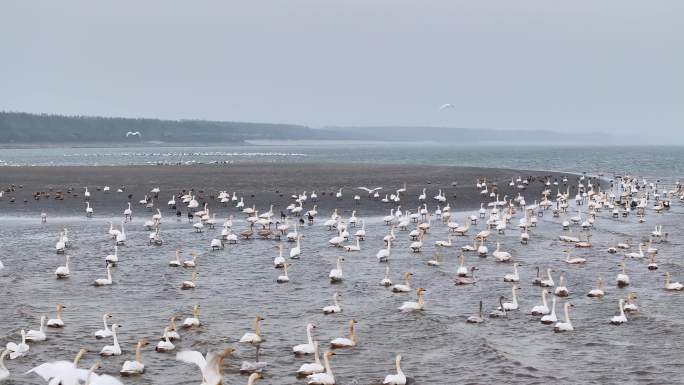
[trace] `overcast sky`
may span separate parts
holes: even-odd
[[[684,129],[684,0],[540,0],[536,1],[382,0],[215,0],[46,0],[42,1],[4,0],[0,2],[0,110],[93,115],[299,123],[314,126],[337,125],[409,125],[621,131],[628,135],[644,130],[674,134]],[[456,105],[454,109],[438,110],[444,102]]]

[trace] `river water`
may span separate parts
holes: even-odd
[[[64,330],[48,330],[48,342],[32,343],[28,356],[6,363],[13,375],[10,384],[41,383],[37,377],[20,374],[38,364],[57,359],[70,359],[83,346],[90,351],[80,365],[85,368],[97,360],[104,362],[101,372],[117,375],[123,361],[132,358],[136,339],[147,338],[152,342],[141,354],[148,371],[141,377],[122,380],[127,384],[199,384],[201,379],[198,368],[174,361],[174,354],[156,353],[153,348],[170,316],[189,317],[193,305],[200,304],[202,325],[198,330],[180,330],[182,339],[176,343],[177,349],[220,349],[229,344],[238,350],[226,362],[226,384],[247,383],[247,378],[236,371],[243,359],[254,360],[254,348],[237,342],[242,334],[253,331],[253,317],[263,315],[261,360],[269,362],[261,384],[303,384],[294,371],[312,358],[294,358],[290,347],[306,342],[305,324],[310,321],[317,325],[314,335],[325,350],[330,339],[345,336],[349,319],[357,319],[358,347],[338,351],[331,364],[339,384],[379,384],[386,374],[392,373],[394,354],[403,354],[402,369],[418,384],[477,384],[498,383],[521,384],[595,384],[676,383],[683,378],[681,351],[684,341],[684,293],[663,290],[663,272],[670,271],[676,281],[684,278],[681,252],[684,206],[674,201],[672,209],[662,215],[649,211],[644,224],[634,217],[613,219],[607,211],[600,212],[592,233],[593,249],[575,249],[572,256],[588,258],[585,266],[566,265],[562,250],[566,247],[558,241],[561,219],[546,213],[532,231],[529,245],[520,245],[518,228],[509,228],[505,235],[493,234],[487,243],[491,255],[485,259],[467,252],[466,266],[478,266],[480,280],[475,286],[454,286],[458,252],[483,225],[471,229],[470,236],[453,238],[455,247],[438,249],[433,242],[447,239],[447,226],[434,222],[421,253],[410,253],[408,232],[398,232],[389,264],[395,284],[406,270],[414,273],[413,287],[426,288],[426,310],[419,314],[403,314],[396,309],[406,300],[415,300],[415,293],[395,294],[379,285],[386,267],[374,258],[389,230],[380,217],[365,218],[368,236],[357,253],[345,253],[326,244],[333,235],[322,223],[331,213],[321,213],[314,225],[303,227],[302,258],[291,262],[288,285],[274,282],[280,271],[272,268],[278,242],[271,240],[241,241],[220,251],[209,251],[210,239],[220,236],[220,228],[197,234],[185,219],[179,223],[170,212],[164,212],[161,229],[164,245],[150,247],[141,214],[126,226],[128,241],[119,251],[120,262],[113,270],[114,286],[93,287],[92,280],[105,277],[104,256],[113,252],[113,242],[107,233],[110,219],[118,223],[122,218],[50,217],[46,225],[35,218],[0,217],[0,258],[6,266],[0,273],[0,342],[17,341],[20,328],[37,329],[40,315],[54,316],[55,303],[64,303]],[[573,305],[570,316],[576,331],[558,335],[527,312],[541,302],[540,287],[530,285],[537,267],[553,268],[565,275]],[[626,260],[631,286],[617,289],[615,279],[622,256],[607,254],[606,247],[629,236],[637,243],[659,224],[670,234],[669,242],[657,243],[660,270],[647,271],[647,261]],[[476,314],[479,300],[484,301],[486,313],[495,308],[499,294],[511,299],[511,285],[501,278],[512,271],[511,264],[495,262],[491,254],[497,242],[520,263],[520,309],[505,319],[488,319],[481,325],[465,324],[465,317]],[[107,343],[94,338],[104,312],[113,314],[113,321],[123,325],[119,337],[125,354],[119,357],[99,358],[96,353]],[[70,229],[71,277],[57,281],[52,272],[65,261],[53,247],[62,228]],[[179,290],[180,283],[190,278],[191,269],[167,265],[179,247],[185,259],[192,250],[198,251],[196,290]],[[618,300],[635,291],[640,311],[619,327],[608,323],[617,310]],[[326,278],[338,255],[344,255],[344,282],[333,284]],[[321,308],[330,304],[334,291],[341,293],[342,314],[323,315]],[[586,297],[600,275],[606,282],[606,297],[600,300]],[[426,265],[435,250],[443,255],[440,268]],[[237,214],[235,208],[212,207],[220,218]],[[233,226],[238,233],[247,226],[240,215]],[[283,241],[286,256],[292,244]],[[561,319],[563,298],[556,310]],[[463,218],[464,213],[454,213],[453,219]]]

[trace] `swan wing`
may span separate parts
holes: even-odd
[[[183,362],[197,365],[200,369],[204,377],[206,377],[205,373],[207,366],[207,361],[201,353],[197,351],[184,350],[176,353],[176,360]],[[207,353],[207,358],[212,358],[212,353]]]

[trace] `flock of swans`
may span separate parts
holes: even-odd
[[[403,298],[396,312],[417,314],[430,312],[430,280],[422,278],[423,286],[413,287],[414,271],[401,272],[402,281],[394,281],[391,262],[399,252],[416,256],[414,262],[438,269],[449,259],[459,263],[451,275],[455,289],[463,293],[483,280],[477,272],[486,264],[500,273],[498,277],[486,277],[510,284],[509,294],[480,299],[477,311],[462,317],[465,324],[479,325],[517,317],[532,317],[540,321],[539,329],[562,333],[581,332],[583,325],[576,330],[571,316],[575,303],[569,297],[578,295],[615,302],[616,314],[609,319],[594,321],[599,324],[623,325],[638,311],[637,295],[628,289],[635,284],[629,275],[631,269],[643,268],[655,273],[649,279],[659,281],[664,292],[679,292],[684,288],[668,271],[658,274],[658,245],[667,242],[670,235],[657,223],[649,234],[633,234],[627,239],[617,239],[609,244],[592,244],[592,231],[599,226],[620,226],[619,218],[645,223],[649,218],[667,214],[673,201],[684,201],[684,190],[679,183],[667,189],[653,183],[627,176],[617,179],[613,188],[602,191],[596,180],[582,176],[573,181],[545,179],[542,196],[524,197],[529,180],[521,178],[505,181],[510,189],[519,191],[512,197],[500,197],[495,183],[479,178],[474,186],[483,200],[478,211],[453,213],[445,193],[441,189],[430,199],[425,188],[415,197],[409,197],[406,184],[382,198],[382,188],[359,187],[371,201],[387,205],[388,214],[379,221],[359,216],[356,209],[344,218],[336,208],[323,220],[318,220],[317,193],[293,194],[291,203],[276,215],[274,204],[262,212],[236,195],[221,190],[211,201],[201,203],[190,190],[172,194],[168,203],[171,220],[153,204],[161,189],[155,188],[138,203],[139,209],[129,202],[122,211],[122,220],[102,230],[102,236],[110,239],[112,252],[103,258],[103,276],[92,278],[93,288],[116,285],[119,266],[128,262],[120,253],[130,241],[125,228],[140,225],[134,221],[139,212],[152,213],[142,226],[148,233],[147,244],[159,247],[167,242],[163,224],[167,221],[183,223],[178,206],[188,209],[188,234],[210,232],[215,235],[203,253],[191,252],[186,258],[179,249],[168,261],[166,269],[184,269],[185,280],[177,282],[178,290],[195,290],[206,282],[196,269],[214,252],[217,256],[228,247],[238,251],[254,242],[275,242],[272,266],[279,271],[273,284],[289,285],[298,280],[316,280],[333,286],[351,278],[345,266],[356,263],[358,254],[384,264],[384,276],[378,276],[377,285]],[[82,349],[73,358],[39,364],[26,373],[10,373],[12,360],[30,360],[32,344],[49,344],[51,331],[69,329],[66,306],[57,303],[54,318],[41,315],[38,329],[23,328],[0,354],[0,380],[36,376],[49,383],[67,385],[81,384],[100,385],[123,384],[118,375],[99,373],[100,361],[87,368],[79,367],[79,361],[91,352]],[[125,361],[118,374],[122,376],[145,376],[142,351],[151,341],[156,352],[197,368],[203,385],[223,384],[225,360],[236,352],[231,346],[203,353],[182,345],[182,335],[202,326],[200,304],[195,304],[190,315],[181,321],[174,315],[165,326],[160,324],[161,337],[156,343],[146,338],[137,339],[133,358]],[[309,384],[335,385],[334,356],[342,350],[352,355],[359,344],[373,344],[358,337],[358,319],[346,319],[340,302],[347,294],[336,289],[329,304],[318,311],[331,317],[329,322],[348,325],[347,334],[325,341],[314,335],[318,325],[309,322],[301,326],[306,332],[306,342],[292,346],[292,371]],[[596,287],[587,287],[583,293],[571,293],[565,273],[549,266],[533,266],[537,276],[526,282],[518,270],[525,266],[524,247],[534,242],[538,226],[554,227],[563,249],[548,249],[548,259],[575,268],[590,267],[596,258],[615,258],[614,271],[595,271]],[[262,331],[262,323],[269,320],[255,313],[251,330],[235,341],[238,345],[255,347],[255,361],[242,361],[239,372],[248,376],[244,382],[253,385],[265,375],[277,376],[283,373],[269,373],[269,364],[259,359],[259,349],[268,339]],[[102,328],[92,335],[104,344],[98,353],[103,361],[124,354],[117,334],[123,325],[111,322],[112,314],[102,315]],[[64,264],[55,268],[53,279],[68,280],[79,268],[71,258],[72,235],[67,227],[58,236],[54,251],[64,257]],[[289,276],[303,263],[316,264],[329,262],[316,258],[318,248],[330,248],[339,252],[326,277]],[[384,377],[383,384],[402,385],[410,381],[401,367],[402,354],[395,354],[394,371]],[[318,226],[331,234],[326,244],[306,244],[305,237],[309,226]],[[539,294],[538,304],[529,306],[519,303],[520,290],[524,286]],[[521,250],[506,250],[500,237],[517,232]],[[84,193],[85,217],[93,218],[92,193],[86,188]],[[380,226],[387,233],[378,244],[366,244],[370,231],[377,231]],[[217,219],[217,211],[232,205],[233,215]],[[574,256],[573,250],[591,249],[592,257]],[[330,198],[341,202],[345,197],[342,187]],[[428,248],[435,251],[428,260],[419,256]],[[47,222],[47,213],[41,213],[41,222]],[[8,260],[0,269],[12,269]],[[549,215],[557,221],[541,221]],[[351,199],[358,201],[362,199],[357,193]]]

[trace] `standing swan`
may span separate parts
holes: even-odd
[[[401,355],[397,355],[395,359],[396,374],[388,375],[384,378],[383,384],[390,385],[404,385],[407,383],[407,379],[400,366],[400,362],[402,357]]]

